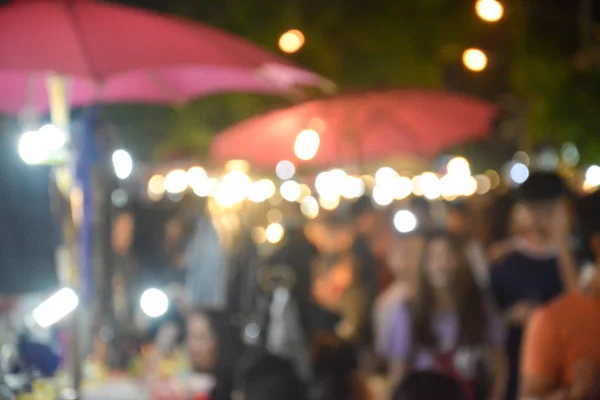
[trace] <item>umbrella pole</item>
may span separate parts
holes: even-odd
[[[71,287],[81,295],[80,277],[77,259],[78,249],[78,222],[82,221],[83,211],[83,195],[78,185],[74,184],[76,177],[74,169],[75,157],[70,157],[67,161],[70,165],[62,171],[69,174],[71,184],[64,188],[63,195],[68,205],[67,210],[71,211],[63,213],[62,227],[64,238],[64,243],[68,256],[67,266],[62,266],[66,268],[66,282],[60,283]],[[67,96],[67,83],[66,78],[53,74],[48,76],[46,81],[50,107],[51,122],[68,134],[70,134],[69,123],[69,108]],[[80,331],[82,324],[82,317],[81,308],[76,308],[70,321],[69,338],[67,352],[67,369],[72,387],[75,391],[78,400],[80,397],[80,390],[82,375],[80,340]],[[54,168],[54,174],[58,173],[60,168]]]

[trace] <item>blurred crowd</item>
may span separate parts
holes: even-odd
[[[412,199],[409,208],[419,223],[401,233],[394,226],[389,211],[377,209],[367,196],[307,222],[291,211],[283,240],[266,254],[254,243],[250,231],[239,236],[228,252],[206,212],[187,225],[176,219],[168,221],[164,244],[177,286],[169,293],[175,306],[158,324],[154,340],[163,357],[180,342],[185,343],[192,371],[213,376],[210,399],[321,399],[325,400],[410,399],[497,399],[600,399],[600,272],[600,194],[576,197],[556,174],[537,172],[521,186],[484,202],[428,202],[422,198]],[[115,247],[128,248],[126,236],[115,240]],[[125,216],[115,225],[132,223]]]

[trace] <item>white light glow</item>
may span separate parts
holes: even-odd
[[[41,144],[39,132],[35,131],[29,131],[24,133],[23,133],[19,141],[18,150],[20,156],[26,164],[35,165],[43,163],[48,157],[48,149]]]
[[[314,197],[310,196],[306,196],[301,199],[300,206],[301,211],[305,217],[309,219],[313,219],[317,217],[319,213],[319,203]]]
[[[49,124],[42,126],[39,130],[39,137],[41,142],[45,148],[51,151],[59,150],[65,146],[67,142],[67,136],[65,132],[54,125]]]
[[[64,318],[77,308],[79,301],[77,294],[70,288],[63,288],[54,294],[33,310],[33,318],[38,325],[43,328],[48,328]]]
[[[151,288],[144,291],[140,299],[140,306],[143,312],[149,317],[153,318],[157,318],[165,314],[169,307],[169,300],[167,295],[162,291],[155,288]]]
[[[395,198],[395,193],[393,185],[383,185],[377,184],[373,190],[372,196],[375,203],[381,206],[388,206],[393,202]]]
[[[361,197],[365,192],[365,183],[360,177],[348,176],[345,180],[342,190],[342,196],[347,199],[355,199]]]
[[[280,188],[280,193],[282,198],[290,202],[294,202],[298,200],[301,196],[302,190],[299,184],[292,180],[290,180],[283,183]]]
[[[462,176],[470,176],[471,172],[469,162],[463,157],[455,157],[448,162],[447,167],[447,171],[449,175]]]
[[[188,186],[188,177],[187,172],[181,169],[177,169],[170,172],[166,175],[164,183],[165,189],[168,193],[175,194],[184,193]]]
[[[394,194],[396,200],[402,200],[406,198],[412,194],[413,188],[412,180],[407,177],[398,177],[394,183]]]
[[[407,210],[399,210],[394,216],[393,222],[396,229],[401,233],[407,233],[411,232],[415,230],[418,224],[417,218],[411,211]]]
[[[427,172],[422,174],[419,178],[419,183],[424,196],[428,199],[433,200],[438,199],[441,195],[441,189],[440,180],[437,175],[431,172]]]
[[[275,195],[276,191],[276,186],[271,180],[267,179],[262,179],[252,183],[249,189],[248,194],[248,199],[256,203],[260,203],[265,201]]]
[[[123,180],[128,178],[131,174],[133,170],[133,161],[131,155],[125,150],[120,149],[115,151],[112,155],[112,160],[115,173],[118,178]]]
[[[278,223],[272,223],[267,227],[266,232],[266,238],[269,243],[275,244],[279,242],[283,239],[285,231],[282,225]]]
[[[320,138],[319,134],[315,131],[310,129],[306,129],[299,133],[296,139],[294,147],[294,151],[297,157],[301,160],[307,161],[313,159],[316,155],[318,151],[320,144]]]
[[[285,160],[283,160],[278,163],[275,170],[277,177],[283,180],[287,180],[292,178],[295,174],[296,170],[294,165],[291,161]]]
[[[382,167],[376,172],[375,177],[375,181],[377,185],[392,185],[398,177],[398,173],[393,169],[389,167]]]
[[[529,176],[529,171],[528,167],[524,164],[520,163],[514,163],[510,169],[509,173],[512,180],[517,184],[521,184],[525,182],[528,178]]]
[[[600,166],[596,165],[592,165],[586,170],[585,179],[585,183],[590,187],[596,187],[600,186]]]
[[[322,208],[329,211],[335,210],[340,204],[340,197],[323,197],[322,195],[319,199],[319,203],[321,207]]]

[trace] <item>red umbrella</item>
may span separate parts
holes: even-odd
[[[324,166],[376,160],[397,155],[412,155],[431,157],[448,148],[467,141],[486,137],[497,114],[497,108],[489,103],[458,94],[423,90],[390,90],[359,94],[343,95],[312,101],[262,115],[243,122],[217,135],[212,143],[211,154],[216,160],[243,159],[260,166],[272,167],[282,160],[298,160],[294,150],[300,132],[307,129],[316,131],[320,139],[317,152],[310,164]]]
[[[222,91],[247,91],[269,93],[280,93],[297,85],[319,85],[326,82],[323,78],[297,67],[249,42],[214,28],[118,5],[79,0],[19,0],[0,9],[0,110],[12,113],[18,112],[26,105],[45,111],[48,105],[44,79],[47,71],[70,77],[70,95],[72,105],[83,105],[95,102],[134,102],[171,103],[182,102],[201,95]]]

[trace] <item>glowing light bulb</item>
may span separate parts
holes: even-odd
[[[398,232],[403,233],[407,233],[411,232],[415,230],[418,224],[417,218],[411,211],[407,210],[399,210],[394,216],[393,222],[395,227]]]
[[[164,183],[165,189],[168,193],[175,194],[184,193],[188,186],[188,177],[187,172],[181,169],[177,169],[170,172],[166,175]]]
[[[254,202],[258,203],[263,202],[274,196],[276,192],[276,188],[274,183],[268,179],[262,179],[252,183],[249,189],[248,194],[248,199]]]
[[[586,170],[585,179],[586,184],[591,187],[596,187],[600,186],[600,166],[594,165],[592,165]]]
[[[463,56],[462,59],[465,66],[470,70],[476,72],[483,71],[487,67],[488,61],[487,55],[483,51],[479,49],[473,48],[469,48],[463,52]]]
[[[285,231],[281,224],[277,223],[271,223],[267,228],[265,234],[266,234],[266,238],[269,243],[275,244],[279,242],[283,239]]]
[[[38,325],[43,328],[47,328],[53,325],[71,313],[77,308],[79,301],[77,294],[70,288],[63,288],[54,294],[33,310],[33,318]]]
[[[280,188],[280,193],[283,198],[284,199],[290,202],[294,202],[298,200],[302,194],[302,190],[299,184],[294,181],[290,180],[283,183]]]
[[[525,164],[517,162],[513,164],[509,171],[510,177],[516,184],[522,184],[528,179],[529,175],[529,169]]]
[[[287,180],[292,178],[295,174],[295,168],[294,164],[290,161],[286,160],[281,160],[277,165],[275,170],[278,177],[279,178],[283,180]]]
[[[125,150],[119,149],[114,152],[112,156],[112,161],[116,176],[120,179],[124,179],[128,178],[131,174],[133,170],[133,161],[129,153]]]
[[[479,17],[485,21],[490,22],[496,22],[503,18],[504,12],[504,8],[500,2],[496,0],[478,0],[476,4],[476,12]]]
[[[167,295],[162,291],[158,289],[154,288],[150,288],[143,292],[140,301],[140,305],[143,312],[148,316],[152,318],[157,318],[165,314],[169,307],[169,300]]]
[[[305,36],[301,31],[296,29],[292,29],[282,34],[279,39],[279,47],[281,51],[289,54],[294,53],[301,49],[305,42]]]
[[[306,196],[301,199],[300,206],[301,211],[305,217],[309,219],[313,219],[317,217],[319,213],[319,203],[314,197],[310,196]]]
[[[375,203],[381,206],[388,206],[394,201],[395,197],[395,192],[393,186],[387,185],[376,185],[373,191],[372,196]]]
[[[301,160],[307,161],[313,159],[316,155],[318,151],[320,144],[320,138],[319,134],[315,131],[310,129],[306,129],[299,133],[296,139],[294,147],[294,151],[297,157]]]
[[[413,188],[412,180],[407,177],[398,177],[394,183],[394,191],[396,200],[402,200],[406,198],[412,194]]]

